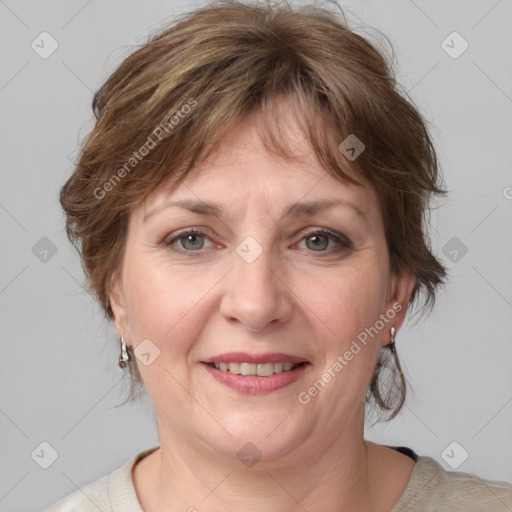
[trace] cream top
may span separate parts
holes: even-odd
[[[512,512],[512,483],[497,481],[485,480],[468,473],[447,471],[435,460],[427,456],[419,456],[409,449],[401,447],[392,447],[412,457],[416,462],[407,486],[398,501],[390,512],[483,512]],[[68,495],[50,507],[45,512],[113,512],[143,512],[137,497],[131,476],[133,466],[158,448],[158,446],[133,455],[125,464],[108,475],[84,486]]]

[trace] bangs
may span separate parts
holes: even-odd
[[[197,116],[189,121],[184,121],[189,125],[181,127],[180,133],[166,139],[152,158],[146,160],[140,173],[146,183],[151,183],[143,194],[139,195],[138,200],[143,201],[153,191],[163,183],[168,184],[171,190],[185,179],[195,167],[206,161],[237,128],[238,123],[243,121],[246,116],[251,116],[254,120],[259,138],[266,150],[276,158],[302,163],[312,156],[327,173],[339,180],[358,185],[363,185],[353,175],[365,171],[348,160],[339,149],[339,144],[345,137],[314,98],[305,98],[300,90],[298,93],[286,93],[261,99],[261,103],[240,114],[239,118],[231,118],[220,126],[205,127],[201,122],[202,116]],[[292,132],[291,126],[300,126],[300,132]],[[194,140],[190,142],[190,133],[195,133]],[[133,180],[139,180],[134,174]],[[183,148],[188,144],[187,151]]]

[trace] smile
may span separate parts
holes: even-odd
[[[213,379],[222,385],[243,394],[259,395],[275,392],[292,384],[303,378],[305,372],[309,373],[308,368],[312,365],[308,362],[302,361],[295,363],[287,361],[281,361],[260,363],[254,362],[249,363],[236,361],[226,362],[203,362],[202,366],[210,375]]]
[[[244,362],[213,362],[208,365],[224,372],[229,372],[233,374],[245,376],[250,376],[269,377],[278,373],[291,371],[306,363],[278,362],[256,363]]]

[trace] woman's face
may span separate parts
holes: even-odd
[[[247,455],[265,460],[309,454],[330,446],[343,434],[361,436],[365,395],[382,345],[390,342],[390,327],[400,327],[413,282],[409,275],[395,276],[391,274],[382,218],[375,192],[369,187],[349,185],[327,174],[315,159],[291,120],[289,126],[295,150],[303,156],[300,162],[281,160],[265,151],[255,130],[256,113],[249,115],[236,127],[217,152],[195,169],[183,183],[171,190],[162,186],[131,214],[121,276],[110,295],[118,332],[135,350],[139,370],[155,407],[161,443],[178,439],[211,454],[240,458]]]

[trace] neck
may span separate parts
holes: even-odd
[[[209,510],[244,511],[292,512],[306,510],[321,510],[327,512],[370,512],[378,498],[377,481],[373,453],[374,444],[364,441],[362,423],[359,429],[345,429],[320,441],[312,435],[291,453],[272,461],[260,461],[250,468],[245,467],[238,459],[224,458],[210,451],[183,440],[161,435],[161,448],[149,456],[143,474],[134,477],[140,501],[145,511],[176,510],[205,511]]]

